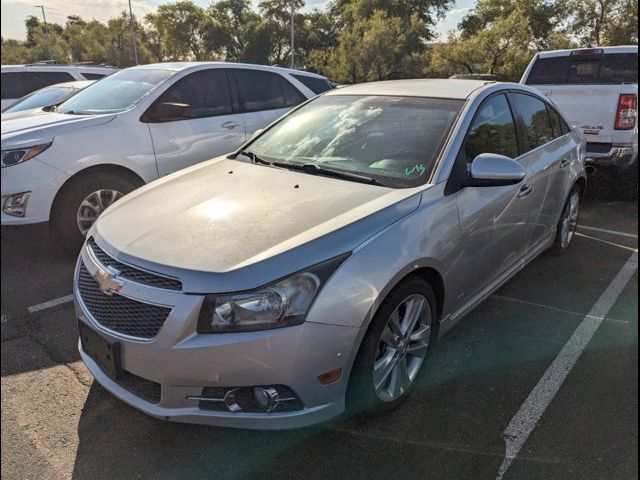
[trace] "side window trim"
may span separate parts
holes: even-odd
[[[149,115],[165,94],[179,82],[187,78],[192,75],[202,72],[211,71],[218,71],[223,73],[226,80],[229,93],[229,99],[231,104],[232,110],[230,113],[225,113],[206,115],[190,118],[171,120],[171,122],[177,122],[207,118],[213,118],[237,113],[236,104],[234,100],[234,94],[230,80],[229,71],[231,69],[223,68],[209,68],[192,72],[176,80],[165,88],[163,92],[158,96],[139,118],[139,121],[143,123],[168,123],[151,119]]]

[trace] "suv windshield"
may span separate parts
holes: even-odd
[[[386,186],[404,188],[420,185],[428,179],[451,125],[464,102],[457,100],[410,97],[380,96],[330,95],[317,98],[286,117],[255,140],[247,149],[258,157],[267,161],[296,166],[311,165],[327,170],[357,174],[377,180]]]
[[[61,113],[74,114],[90,114],[115,113],[123,111],[135,105],[161,82],[174,73],[169,70],[135,69],[121,71],[102,79],[71,98],[58,107],[57,111]]]
[[[10,113],[43,107],[55,104],[59,102],[70,95],[75,90],[71,87],[45,87],[45,88],[32,93],[28,95],[1,113]]]

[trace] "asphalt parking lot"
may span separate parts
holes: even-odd
[[[580,230],[570,251],[561,257],[542,255],[472,313],[435,346],[415,392],[401,407],[381,417],[360,416],[313,428],[276,432],[248,431],[169,423],[148,417],[122,403],[94,383],[76,351],[76,320],[69,300],[74,258],[61,256],[39,236],[11,236],[2,240],[2,479],[38,478],[283,479],[368,478],[497,479],[509,445],[521,444],[503,479],[638,479],[638,354],[637,199],[610,195],[597,184],[583,206]]]

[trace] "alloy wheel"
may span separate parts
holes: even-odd
[[[561,223],[561,233],[560,238],[561,246],[563,249],[568,247],[575,233],[577,226],[579,213],[580,195],[578,191],[574,190],[571,194],[563,212],[563,217]]]
[[[373,385],[377,397],[384,402],[391,402],[401,397],[410,387],[417,376],[426,355],[431,333],[432,321],[430,305],[426,297],[420,294],[414,294],[403,300],[390,316],[382,332],[373,366]]]
[[[76,218],[78,227],[82,235],[85,236],[90,228],[102,212],[108,207],[114,203],[123,196],[123,193],[117,190],[109,189],[102,189],[93,192],[86,197],[81,203],[78,209]]]

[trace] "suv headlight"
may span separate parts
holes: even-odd
[[[255,290],[230,294],[214,294],[206,296],[199,316],[198,333],[217,333],[259,330],[284,327],[299,324],[303,322],[312,303],[323,285],[337,268],[350,254],[343,254],[294,274],[286,278]]]
[[[35,157],[50,147],[52,142],[48,142],[50,143],[35,145],[30,147],[26,147],[18,149],[5,150],[1,151],[1,164],[2,168],[15,165],[23,162]]]

